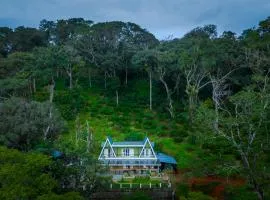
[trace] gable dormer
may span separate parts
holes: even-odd
[[[112,144],[113,142],[111,138],[109,137],[108,136],[104,144],[102,144],[102,150],[99,156],[99,160],[102,159],[117,157],[116,156],[114,149],[112,148]]]
[[[139,157],[142,158],[156,158],[156,156],[155,152],[153,148],[153,142],[152,144],[147,136],[144,140],[144,143],[141,151]]]

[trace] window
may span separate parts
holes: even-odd
[[[124,148],[123,151],[123,155],[125,156],[129,156],[130,154],[129,148]]]
[[[146,157],[150,157],[154,154],[152,154],[152,150],[150,148],[146,148],[144,149],[142,154],[144,154],[142,155]]]
[[[148,149],[148,156],[152,156],[152,150],[150,149]]]

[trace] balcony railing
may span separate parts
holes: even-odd
[[[121,158],[155,158],[155,156],[153,154],[149,155],[143,155],[143,153],[140,157],[140,154],[127,155],[121,154],[116,154],[116,157]],[[111,154],[105,155],[104,154],[103,158],[115,158],[115,157],[113,153],[109,153]]]
[[[160,166],[160,162],[156,160],[102,160],[103,164],[111,166]]]

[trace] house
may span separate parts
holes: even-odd
[[[155,173],[160,173],[160,167],[163,166],[163,163],[169,161],[168,164],[172,164],[176,166],[176,162],[174,158],[170,157],[165,154],[157,154],[154,150],[154,143],[150,141],[148,137],[141,141],[129,141],[117,142],[113,141],[111,137],[107,137],[105,142],[103,142],[101,146],[102,148],[101,152],[99,156],[99,160],[105,165],[109,166],[111,172],[117,174],[123,174],[124,172],[128,172],[134,174],[145,174],[154,172]]]

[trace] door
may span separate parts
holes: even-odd
[[[134,149],[132,147],[129,152],[130,156],[130,157],[134,157]]]
[[[107,158],[109,153],[107,148],[105,148],[104,151],[104,157],[106,157]]]
[[[152,155],[152,151],[149,147],[148,152],[148,157],[151,157]]]

